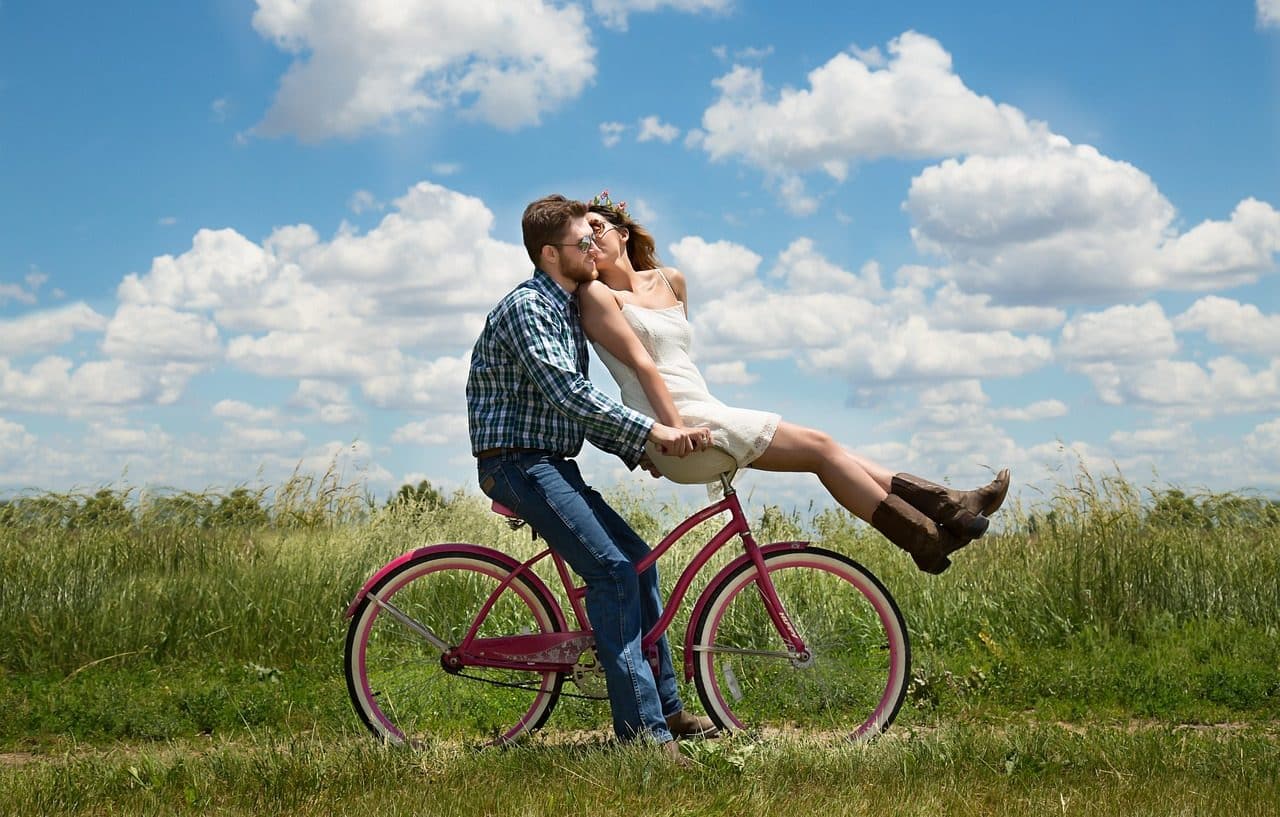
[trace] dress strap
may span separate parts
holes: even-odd
[[[680,298],[675,291],[671,283],[660,266],[656,268],[664,282],[668,287],[674,297],[676,297],[677,302],[680,302]]]

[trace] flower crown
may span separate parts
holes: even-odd
[[[624,217],[629,219],[630,215],[627,210],[627,204],[625,201],[613,202],[610,197],[609,191],[606,189],[591,199],[590,206],[597,206],[607,208]]]

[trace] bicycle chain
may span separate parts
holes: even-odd
[[[496,686],[520,689],[531,691],[539,691],[540,687],[526,684],[507,682],[503,682],[481,677],[469,675],[459,671],[455,676],[485,683]],[[576,698],[588,700],[602,700],[599,697],[575,693],[561,691],[558,697]],[[563,677],[569,677],[563,673],[559,673]]]

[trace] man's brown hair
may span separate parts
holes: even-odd
[[[558,243],[571,219],[585,217],[587,210],[587,205],[581,201],[571,200],[559,194],[552,194],[530,203],[525,209],[522,219],[522,231],[525,248],[535,267],[540,265],[540,250],[544,245]]]

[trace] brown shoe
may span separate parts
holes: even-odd
[[[940,574],[950,566],[949,554],[965,546],[968,542],[954,537],[898,495],[890,494],[876,507],[870,523],[893,543],[910,554],[919,569],[932,574]]]
[[[686,710],[682,710],[666,718],[666,724],[675,738],[705,738],[714,737],[719,734],[719,730],[709,717],[694,715]]]
[[[961,492],[960,504],[970,509],[989,517],[1001,507],[1007,495],[1010,485],[1010,472],[1007,468],[1001,470],[993,480],[987,485],[972,491]]]
[[[899,473],[892,477],[890,493],[900,496],[912,506],[956,537],[968,541],[981,537],[987,530],[990,521],[978,511],[972,510],[961,502],[962,493],[907,473]]]

